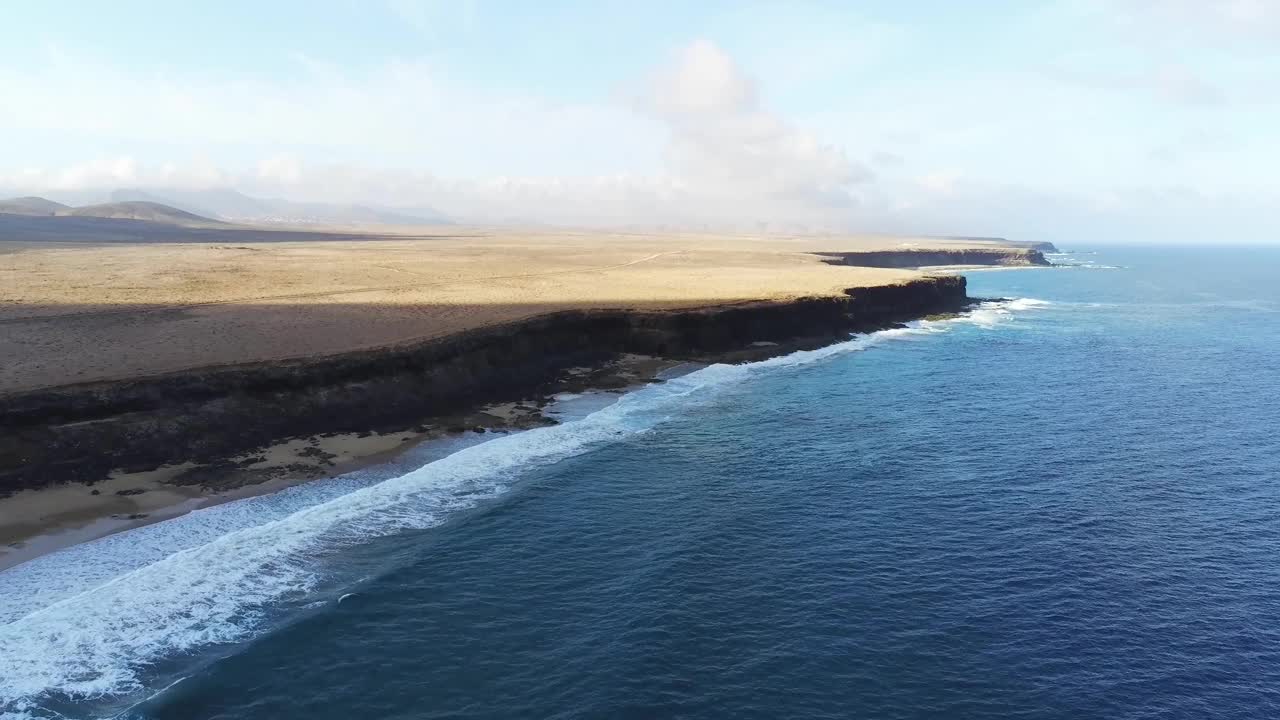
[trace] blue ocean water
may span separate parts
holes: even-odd
[[[1280,716],[1280,289],[1280,250],[1113,249],[1055,258],[1081,267],[971,273],[971,295],[1006,298],[959,320],[929,322],[751,366],[711,367],[625,396],[570,402],[566,424],[461,448],[442,459],[410,456],[394,467],[200,512],[35,561],[0,576],[0,713],[6,717],[253,718],[729,717],[1004,718],[1263,718]]]

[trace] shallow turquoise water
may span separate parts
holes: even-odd
[[[758,365],[709,368],[604,407],[567,403],[575,422],[472,446],[428,465],[425,455],[379,471],[206,511],[0,573],[0,707],[16,716],[180,718],[793,717],[1139,718],[1272,717],[1280,713],[1280,443],[1280,297],[1277,250],[1109,250],[1060,258],[1092,267],[973,273],[971,295],[1021,299],[983,308],[965,320],[924,324]]]

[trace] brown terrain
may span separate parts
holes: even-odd
[[[0,568],[50,550],[213,503],[379,462],[419,442],[461,431],[528,427],[548,422],[539,409],[556,392],[631,386],[681,362],[746,360],[817,345],[924,315],[961,309],[966,301],[963,278],[932,276],[917,265],[1044,265],[1037,249],[994,240],[545,230],[403,228],[384,232],[272,230],[215,223],[141,220],[133,207],[96,206],[79,215],[35,204],[31,214],[0,215]],[[178,217],[160,207],[155,217]]]
[[[992,249],[974,242],[843,236],[792,238],[720,235],[577,232],[455,231],[440,235],[336,237],[244,229],[222,234],[216,242],[184,243],[32,244],[0,256],[0,393],[75,383],[126,378],[208,366],[306,357],[406,343],[561,310],[593,308],[667,309],[841,294],[844,289],[898,283],[919,275],[911,270],[835,266],[814,252],[887,250],[904,246]]]

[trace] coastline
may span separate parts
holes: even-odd
[[[388,463],[412,451],[475,434],[499,436],[557,422],[544,412],[556,396],[601,392],[622,393],[657,381],[674,369],[691,363],[643,356],[625,356],[595,368],[574,368],[545,395],[485,405],[467,414],[429,420],[414,427],[396,431],[332,433],[288,438],[240,455],[208,463],[186,462],[133,472],[115,470],[99,481],[62,483],[0,496],[0,572],[56,551],[229,502],[273,493],[301,484],[342,475]]]
[[[662,372],[684,362],[742,363],[830,345],[856,333],[894,327],[911,320],[958,311],[970,305],[963,276],[926,276],[901,285],[846,289],[845,296],[734,304],[680,312],[602,312],[562,313],[416,348],[363,353],[357,358],[323,358],[282,368],[222,368],[178,378],[146,379],[105,387],[62,388],[30,398],[0,398],[0,418],[19,431],[8,436],[9,447],[34,447],[43,454],[44,465],[1,468],[0,532],[0,571],[52,551],[203,508],[373,466],[430,442],[469,433],[518,430],[555,423],[541,412],[556,394],[633,388],[657,380]],[[69,482],[48,481],[69,466],[81,472]]]
[[[173,483],[173,479],[182,472],[199,467],[190,463],[165,466],[150,471],[116,472],[98,483],[72,483],[22,491],[0,500],[0,571],[56,551],[118,533],[181,516],[186,513],[250,497],[268,494],[312,480],[335,477],[385,462],[417,446],[442,438],[439,433],[409,431],[385,434],[316,436],[289,440],[263,449],[262,454],[276,462],[272,472],[257,474],[233,470],[226,485],[197,486]]]

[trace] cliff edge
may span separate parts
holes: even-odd
[[[848,289],[843,295],[740,303],[670,311],[606,310],[563,311],[406,345],[307,359],[179,372],[136,379],[72,385],[0,396],[0,494],[66,482],[97,482],[115,469],[138,471],[181,462],[215,462],[283,439],[317,434],[402,428],[490,403],[530,397],[572,368],[598,365],[625,353],[694,360],[752,359],[835,342],[854,332],[871,331],[927,315],[962,310],[968,303],[965,277],[922,277],[896,284]]]

